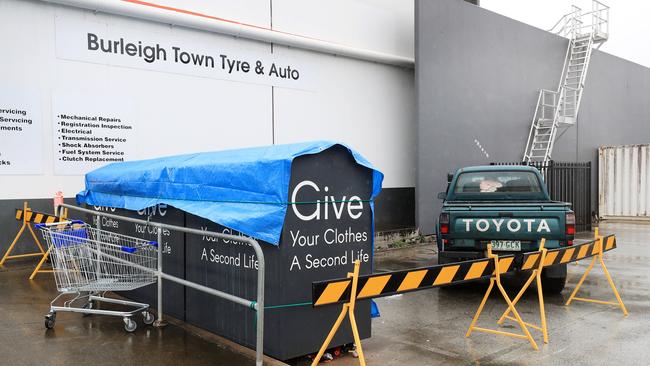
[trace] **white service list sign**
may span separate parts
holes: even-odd
[[[137,151],[135,125],[135,106],[129,98],[87,95],[72,93],[56,93],[52,99],[52,112],[54,147],[54,170],[56,175],[82,175],[98,167],[114,162],[119,162],[136,159]]]
[[[0,92],[0,175],[39,174],[43,174],[42,133],[43,127],[39,92],[20,90],[11,88],[2,88]]]

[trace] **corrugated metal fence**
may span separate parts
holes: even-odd
[[[524,163],[520,162],[511,162],[491,163],[491,165],[528,165],[533,166],[539,170],[544,177],[551,200],[567,202],[571,203],[576,217],[576,229],[579,231],[590,231],[592,223],[591,190],[591,162],[558,162],[550,161],[546,164],[539,162]]]
[[[650,217],[650,144],[642,145],[604,146],[599,148],[599,213],[602,218],[615,217]]]

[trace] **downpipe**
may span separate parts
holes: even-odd
[[[151,21],[237,37],[312,51],[355,59],[408,68],[414,68],[414,62],[413,58],[348,46],[332,42],[248,24],[190,11],[138,0],[41,0],[48,3],[52,3],[79,8]]]

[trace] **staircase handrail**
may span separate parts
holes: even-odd
[[[573,10],[572,11],[563,15],[552,27],[547,30],[548,32],[552,32],[558,34],[563,31],[566,27],[567,23],[576,17],[575,16],[575,15],[580,13],[582,9],[574,5],[572,6]],[[554,30],[560,23],[563,23],[562,28],[561,26],[560,30],[554,32]]]
[[[592,10],[587,12],[582,13],[582,9],[574,5],[572,11],[562,16],[548,31],[562,36],[575,35],[578,30],[588,28],[592,28],[595,30],[600,30],[602,25],[607,26],[609,21],[609,11],[610,7],[597,0],[592,0]],[[589,18],[591,18],[591,22],[585,21]],[[561,24],[561,28],[557,29],[560,24]]]
[[[538,94],[538,98],[533,119],[529,133],[528,139],[526,144],[526,148],[524,154],[523,161],[530,161],[530,157],[528,155],[529,147],[531,143],[531,139],[533,138],[533,135],[537,118],[539,107],[544,90],[540,90]]]

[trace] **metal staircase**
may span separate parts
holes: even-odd
[[[559,85],[556,91],[541,89],[539,93],[537,104],[523,157],[523,162],[540,162],[547,163],[551,158],[555,142],[567,129],[576,123],[590,59],[595,45],[597,49],[608,39],[609,7],[597,1],[593,0],[591,12],[583,12],[578,6],[573,6],[571,12],[565,15],[549,30],[569,39],[568,46]]]

